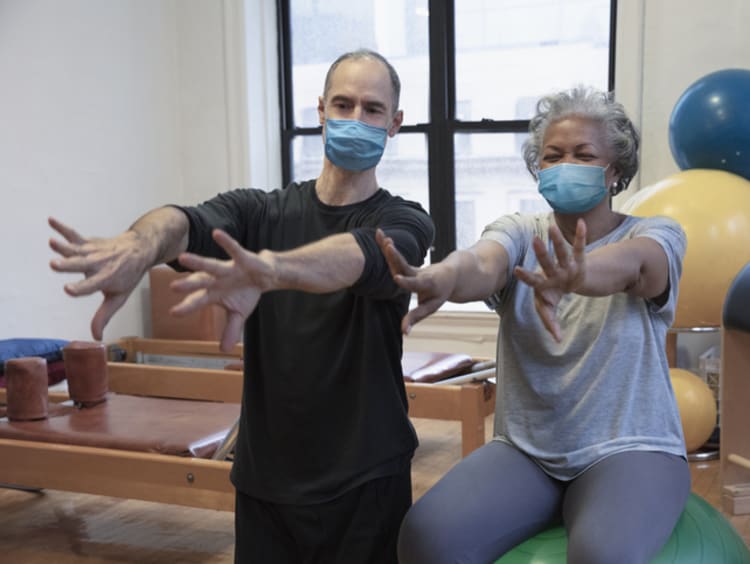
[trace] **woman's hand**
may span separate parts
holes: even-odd
[[[394,280],[400,287],[417,294],[418,305],[407,313],[402,320],[402,332],[408,335],[413,325],[432,314],[445,302],[449,299],[455,287],[457,278],[455,269],[450,265],[444,262],[431,265],[420,269],[409,265],[395,246],[392,239],[386,236],[379,228],[376,234],[376,239],[387,261]]]
[[[556,316],[556,307],[564,294],[574,292],[583,286],[585,278],[585,257],[586,225],[582,218],[577,222],[572,255],[568,253],[563,235],[556,225],[550,226],[549,235],[553,245],[555,257],[551,256],[542,240],[537,237],[532,244],[540,266],[540,271],[532,272],[520,267],[514,268],[514,273],[519,279],[533,288],[536,309],[545,327],[559,343],[563,337]]]

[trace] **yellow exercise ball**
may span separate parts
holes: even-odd
[[[685,255],[675,318],[672,326],[686,328],[719,326],[726,292],[737,273],[750,259],[750,182],[739,175],[719,170],[689,169],[672,175],[638,192],[623,204],[621,212],[638,216],[667,215],[680,223],[687,236],[687,250]]]
[[[692,452],[704,445],[715,429],[717,422],[717,409],[716,400],[709,386],[697,375],[687,370],[676,368],[670,368],[670,375],[680,414],[687,452]]]

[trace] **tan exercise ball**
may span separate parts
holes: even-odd
[[[708,384],[695,374],[687,370],[676,368],[670,368],[670,375],[681,418],[687,451],[692,452],[704,445],[715,429],[717,422],[717,411],[716,400]]]
[[[628,214],[647,217],[658,215],[671,217],[681,224],[687,238],[687,245],[673,327],[711,327],[720,325],[724,299],[729,286],[739,270],[750,260],[750,181],[740,176],[720,170],[690,169],[674,174],[636,193],[624,203],[620,211]]]

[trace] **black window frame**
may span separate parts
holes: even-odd
[[[400,132],[425,134],[427,142],[429,201],[430,212],[436,227],[436,235],[431,254],[431,261],[440,261],[456,248],[455,184],[455,164],[454,141],[456,133],[527,133],[530,120],[503,120],[483,119],[479,121],[462,121],[456,119],[455,56],[455,0],[429,0],[430,122],[401,126]],[[280,114],[281,118],[281,160],[283,186],[290,183],[292,175],[292,147],[295,137],[322,134],[322,127],[296,127],[294,122],[290,0],[277,0]],[[617,0],[610,0],[610,17],[608,91],[615,91],[615,72]]]

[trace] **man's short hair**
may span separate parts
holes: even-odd
[[[378,53],[372,50],[364,48],[342,54],[332,64],[328,70],[325,79],[323,98],[326,99],[330,88],[330,84],[332,76],[337,67],[343,62],[348,60],[373,59],[382,63],[386,68],[389,74],[392,90],[393,111],[394,115],[399,108],[400,90],[401,86],[399,77],[395,69],[385,57]]]

